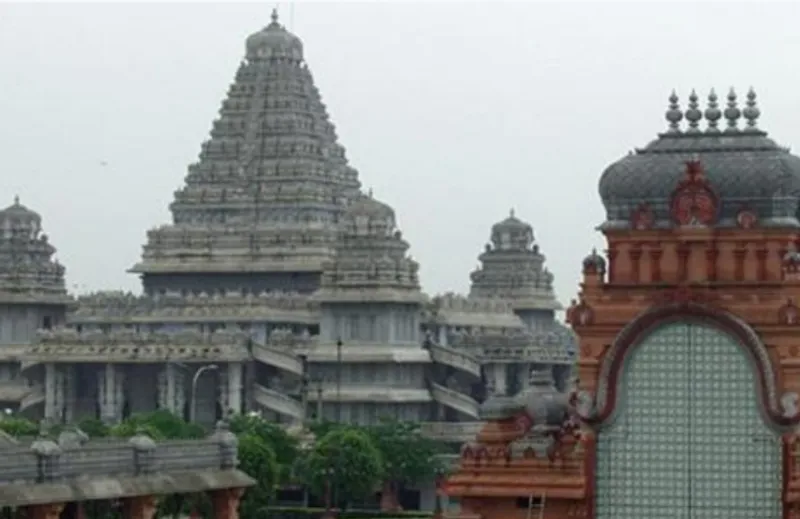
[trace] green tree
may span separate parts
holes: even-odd
[[[345,504],[367,497],[374,493],[380,483],[383,468],[380,451],[375,446],[370,435],[363,430],[351,427],[336,427],[320,438],[309,452],[304,464],[306,481],[316,495],[326,496],[330,488],[331,496],[338,496],[336,505]]]
[[[299,456],[299,447],[297,439],[287,434],[285,429],[270,422],[257,415],[235,415],[230,420],[231,431],[241,438],[244,435],[252,435],[261,439],[273,452],[278,466],[280,482],[289,482],[291,474],[291,470]]]
[[[381,452],[383,482],[381,496],[381,510],[396,511],[401,509],[398,499],[398,494],[401,485],[417,483],[433,479],[444,466],[437,455],[445,451],[442,445],[421,435],[419,424],[392,420],[386,420],[367,429],[376,447]]]
[[[23,436],[34,436],[38,434],[39,428],[37,424],[24,418],[18,417],[4,417],[0,422],[0,430],[14,437]]]
[[[246,519],[261,517],[266,514],[266,508],[272,500],[278,481],[280,471],[275,452],[261,437],[251,433],[246,433],[239,436],[239,453],[240,469],[256,480],[256,485],[247,491],[241,505],[241,516]]]
[[[155,440],[164,439],[196,439],[206,437],[207,433],[200,425],[187,422],[165,410],[159,410],[148,413],[135,414],[112,428],[110,432],[111,436],[128,437],[135,435],[140,429]]]

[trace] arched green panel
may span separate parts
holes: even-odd
[[[614,423],[598,434],[596,477],[596,519],[780,519],[781,453],[779,439],[764,423],[757,407],[756,376],[745,353],[734,338],[712,327],[685,323],[661,326],[632,351],[620,379],[618,407]]]

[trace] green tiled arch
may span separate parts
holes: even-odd
[[[660,327],[632,351],[620,379],[618,410],[614,422],[598,434],[596,477],[596,519],[780,519],[781,453],[779,439],[763,422],[757,406],[756,378],[746,354],[732,337],[714,328],[695,324],[676,323]]]

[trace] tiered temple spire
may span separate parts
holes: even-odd
[[[131,270],[138,273],[215,272],[267,272],[277,268],[285,271],[287,262],[296,262],[301,270],[316,270],[327,255],[335,237],[337,220],[350,199],[356,195],[360,186],[356,171],[348,165],[344,148],[338,143],[336,133],[303,56],[302,41],[278,22],[277,12],[273,12],[272,23],[249,37],[246,43],[246,59],[241,65],[211,131],[210,139],[203,144],[198,163],[190,164],[185,186],[178,190],[171,206],[173,224],[150,231],[141,262]]]
[[[524,310],[561,309],[553,290],[553,276],[544,265],[545,258],[534,240],[533,227],[516,217],[513,208],[509,216],[492,227],[490,243],[486,245],[485,251],[479,258],[481,264],[471,275],[472,283],[469,296],[484,298],[498,298],[513,301],[515,309]]]

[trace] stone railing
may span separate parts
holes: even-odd
[[[430,386],[432,398],[437,402],[460,412],[472,418],[478,418],[479,414],[479,405],[477,401],[470,396],[458,391],[436,383],[431,383]]]
[[[504,332],[468,333],[464,332],[451,334],[447,343],[454,348],[463,349],[472,352],[481,363],[497,362],[510,363],[517,362],[572,363],[568,350],[570,337],[563,333],[552,331],[534,333],[527,331],[517,331]]]
[[[78,298],[76,308],[68,317],[69,322],[74,323],[103,322],[116,319],[143,321],[169,321],[179,319],[191,321],[208,321],[212,316],[215,321],[236,320],[284,316],[294,322],[316,322],[317,304],[305,295],[292,292],[268,292],[244,295],[236,292],[210,295],[205,293],[183,295],[177,292],[169,292],[164,295],[150,296],[119,292],[99,292]]]
[[[452,367],[460,371],[468,373],[477,378],[481,378],[481,366],[478,360],[473,356],[463,351],[436,344],[432,344],[428,347],[434,362]]]
[[[424,422],[420,424],[420,433],[424,436],[431,439],[444,442],[453,442],[462,443],[474,441],[484,423],[476,420],[470,422]]]
[[[269,345],[264,345],[254,344],[252,347],[252,355],[255,360],[262,363],[299,376],[303,375],[304,367],[302,361],[299,356],[295,354],[290,350]]]
[[[97,331],[82,333],[70,328],[62,328],[53,330],[40,330],[34,343],[26,348],[22,355],[22,361],[30,366],[42,361],[59,362],[75,362],[79,361],[92,362],[155,362],[172,361],[195,362],[241,362],[252,358],[247,347],[248,335],[242,332],[222,330],[209,334],[191,330],[182,330],[171,333],[149,333],[124,330],[107,332]]]
[[[29,446],[15,445],[0,449],[0,484],[29,484],[55,482],[64,479],[78,479],[135,476],[184,472],[235,469],[238,464],[237,452],[238,442],[235,435],[229,431],[226,424],[222,423],[208,439],[156,442],[145,435],[140,434],[123,442],[116,442],[63,445],[46,438],[39,438]]]
[[[430,305],[436,310],[453,311],[461,313],[513,313],[513,307],[510,302],[501,299],[468,297],[460,294],[450,293],[434,296],[430,301]]]
[[[111,346],[116,345],[139,346],[159,345],[182,346],[202,345],[219,346],[233,344],[246,344],[249,338],[248,334],[244,332],[221,329],[211,333],[206,333],[189,329],[183,329],[172,332],[138,332],[131,330],[113,330],[106,332],[98,330],[80,332],[73,328],[58,328],[51,330],[38,330],[34,343],[38,345],[59,345],[63,344],[78,345],[98,345]]]
[[[304,419],[304,410],[300,402],[285,394],[277,390],[265,387],[259,384],[253,384],[254,392],[253,399],[261,406],[275,412],[288,417],[294,420],[300,420]]]

